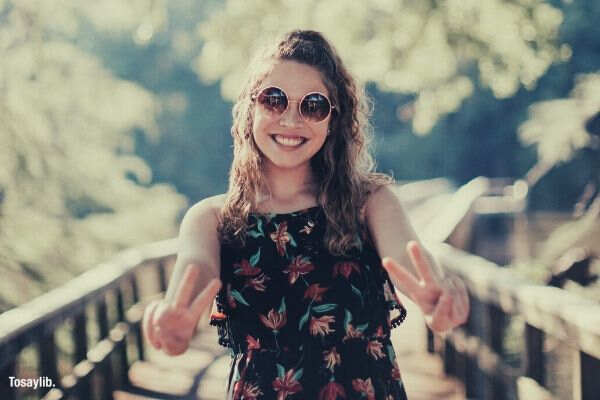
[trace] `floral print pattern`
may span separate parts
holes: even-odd
[[[276,214],[251,214],[245,244],[242,248],[223,244],[221,250],[221,278],[224,284],[217,297],[218,311],[212,315],[211,324],[218,326],[219,342],[231,349],[233,360],[228,389],[228,400],[287,400],[310,399],[327,400],[350,399],[383,400],[405,400],[406,396],[389,332],[403,320],[406,312],[391,289],[391,283],[372,244],[367,240],[362,240],[362,247],[344,256],[330,255],[323,243],[326,220],[321,208],[313,207],[296,213]]]

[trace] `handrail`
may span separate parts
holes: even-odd
[[[175,253],[176,239],[167,240],[126,250],[116,255],[111,261],[100,264],[94,268],[85,272],[59,287],[37,297],[29,302],[0,314],[0,346],[20,335],[25,335],[45,324],[51,323],[55,325],[61,322],[65,316],[80,312],[88,304],[93,303],[106,292],[114,288],[145,262],[151,262]],[[0,367],[5,359],[0,352]]]
[[[129,387],[128,368],[135,359],[144,360],[144,347],[140,324],[145,304],[140,295],[140,284],[137,272],[148,265],[157,275],[156,279],[162,292],[166,289],[166,274],[167,262],[176,254],[176,239],[171,239],[126,250],[118,254],[110,261],[99,265],[57,288],[25,304],[0,314],[0,399],[17,399],[17,388],[8,386],[8,376],[17,376],[18,364],[17,359],[22,350],[32,345],[37,348],[38,376],[48,378],[56,387],[42,387],[37,389],[38,398],[49,399],[65,399],[74,396],[81,399],[91,399],[94,393],[100,393],[100,399],[110,399],[114,389]],[[59,372],[60,357],[55,331],[68,321],[74,325],[69,329],[74,350],[70,361],[72,370],[66,375]],[[91,340],[87,330],[90,322],[96,326],[100,337],[88,345]],[[95,307],[95,318],[91,322],[86,313],[88,307]],[[128,350],[128,337],[135,343],[135,354]],[[107,300],[109,293],[116,298],[116,305],[110,306]],[[118,356],[119,367],[114,371],[112,360]],[[101,374],[102,380],[93,379],[93,374]]]
[[[518,277],[507,268],[502,268],[489,261],[445,244],[437,244],[431,249],[446,268],[461,277],[466,284],[470,293],[485,303],[498,306],[504,313],[517,314],[527,323],[547,333],[560,340],[568,341],[571,346],[576,347],[594,357],[600,358],[600,304],[559,288],[534,284]]]

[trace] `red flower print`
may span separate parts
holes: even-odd
[[[279,255],[282,256],[286,253],[286,246],[289,241],[290,243],[290,236],[287,230],[287,222],[285,221],[278,226],[276,231],[270,234],[270,238],[275,242],[277,249]]]
[[[245,259],[243,259],[238,263],[233,264],[234,268],[234,274],[238,275],[247,276],[254,276],[260,273],[261,271],[262,270],[258,268],[251,265],[249,261]]]
[[[385,355],[382,351],[383,344],[380,342],[376,340],[372,340],[367,343],[367,353],[370,355],[376,360],[380,359],[385,357]]]
[[[323,387],[319,393],[318,400],[336,400],[339,398],[346,399],[346,393],[342,385],[339,384],[334,381],[330,381],[327,385]]]
[[[339,274],[343,275],[347,280],[353,271],[359,272],[359,268],[357,264],[357,263],[350,261],[346,261],[344,262],[339,262],[334,265],[333,272],[333,276],[334,278],[338,276]]]
[[[352,385],[354,390],[362,394],[367,396],[367,400],[375,400],[374,388],[371,381],[371,377],[365,380],[358,378],[352,381]]]
[[[394,367],[391,372],[391,375],[394,380],[401,381],[402,379],[400,370],[396,367]]]
[[[292,395],[301,391],[302,387],[301,385],[294,376],[297,372],[291,369],[285,373],[283,377],[277,377],[272,383],[274,390],[278,392],[277,396],[277,400],[285,400],[288,395]]]
[[[310,299],[313,301],[318,302],[322,301],[322,298],[323,294],[329,289],[326,287],[322,288],[317,284],[311,284],[306,290],[304,294],[304,299]]]
[[[234,389],[234,399],[252,400],[256,400],[260,396],[264,394],[260,389],[258,385],[248,382],[244,382],[242,379],[236,382]]]
[[[244,286],[245,287],[252,287],[254,290],[264,292],[266,288],[265,283],[271,278],[262,273],[260,276],[248,279]]]
[[[323,353],[323,357],[324,361],[326,364],[326,368],[333,372],[334,369],[336,365],[340,365],[341,363],[341,358],[339,353],[337,352],[336,347],[334,347],[329,351],[324,351]]]
[[[363,333],[360,331],[354,328],[353,324],[348,324],[346,330],[346,334],[344,338],[341,340],[344,342],[349,339],[359,338],[363,338]]]
[[[281,312],[281,313],[271,309],[268,313],[267,317],[259,313],[259,318],[264,325],[276,332],[287,323],[287,315],[286,311]]]
[[[378,327],[374,336],[380,338],[384,338],[385,336],[382,326],[378,326]]]
[[[314,270],[314,266],[307,257],[297,256],[292,259],[292,260],[288,267],[283,272],[290,275],[288,276],[290,284],[294,284],[301,275],[305,275]]]
[[[309,324],[309,330],[311,335],[315,336],[320,334],[320,335],[324,336],[335,331],[328,325],[335,322],[335,317],[330,315],[324,315],[318,318],[312,317]]]
[[[250,335],[247,335],[246,338],[248,350],[253,350],[260,349],[260,339],[256,339]]]
[[[396,361],[394,359],[393,363],[393,367],[391,371],[391,374],[392,378],[398,381],[401,381],[402,379],[400,370]]]

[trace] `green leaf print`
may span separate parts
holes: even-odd
[[[286,311],[285,298],[286,297],[283,297],[281,303],[280,307],[278,311],[280,313],[282,313]]]
[[[387,348],[388,356],[391,362],[395,361],[396,357],[396,355],[392,345],[388,345]]]
[[[308,320],[310,313],[311,308],[309,307],[304,315],[300,318],[299,323],[298,329],[301,330],[303,326]]]
[[[352,320],[352,315],[349,310],[345,309],[345,313],[344,326],[346,330],[348,329],[348,325]]]
[[[243,297],[240,292],[236,290],[232,290],[231,292],[231,296],[235,298],[238,302],[243,304],[247,306],[249,306],[249,305],[245,299]]]
[[[249,260],[250,264],[254,267],[258,262],[260,259],[261,248],[259,247],[258,251],[253,255],[251,257]]]
[[[253,238],[256,238],[264,236],[264,234],[263,233],[252,230],[249,230],[247,233],[247,235]]]
[[[302,368],[298,370],[293,376],[293,380],[298,380],[302,377],[303,373],[303,369]]]
[[[311,309],[316,312],[321,313],[333,310],[334,309],[337,307],[337,304],[321,304],[323,305],[316,306]]]
[[[360,325],[356,327],[357,330],[363,333],[364,333],[364,332],[367,328],[369,324],[367,323]]]
[[[354,293],[358,296],[359,296],[361,303],[361,304],[364,308],[364,303],[362,294],[360,290],[353,285],[351,283],[351,288]]]
[[[257,228],[261,235],[262,234],[264,237],[264,232],[262,227],[263,221],[262,223],[262,219],[258,218],[257,221]]]
[[[277,371],[278,375],[278,377],[283,378],[285,375],[285,370],[283,366],[279,364],[276,364]]]
[[[292,235],[288,232],[287,235],[290,241],[291,242],[289,242],[291,246],[296,247],[297,247],[297,245]]]

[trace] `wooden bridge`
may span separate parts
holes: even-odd
[[[422,238],[430,241],[429,247],[445,267],[462,276],[468,286],[472,304],[472,312],[468,324],[445,337],[434,336],[426,329],[419,312],[406,301],[409,313],[406,323],[394,331],[393,342],[398,354],[403,379],[410,400],[463,399],[517,399],[538,400],[567,399],[548,378],[550,348],[558,348],[568,361],[569,399],[597,400],[600,390],[600,308],[598,304],[559,289],[534,285],[516,278],[507,270],[486,259],[466,252],[474,250],[502,264],[506,251],[497,237],[490,243],[481,238],[481,221],[491,217],[509,221],[523,209],[523,200],[513,184],[496,193],[490,180],[479,178],[455,191],[443,179],[401,186],[398,190]],[[171,357],[155,351],[143,341],[140,324],[145,304],[165,291],[175,256],[176,242],[171,240],[125,251],[107,263],[97,266],[59,288],[23,305],[0,315],[0,399],[115,399],[120,400],[167,399],[223,399],[230,357],[225,350],[217,345],[216,332],[204,321],[189,350],[181,356]],[[54,386],[35,389],[24,387],[29,381],[10,381],[9,376],[24,379],[49,377]]]

